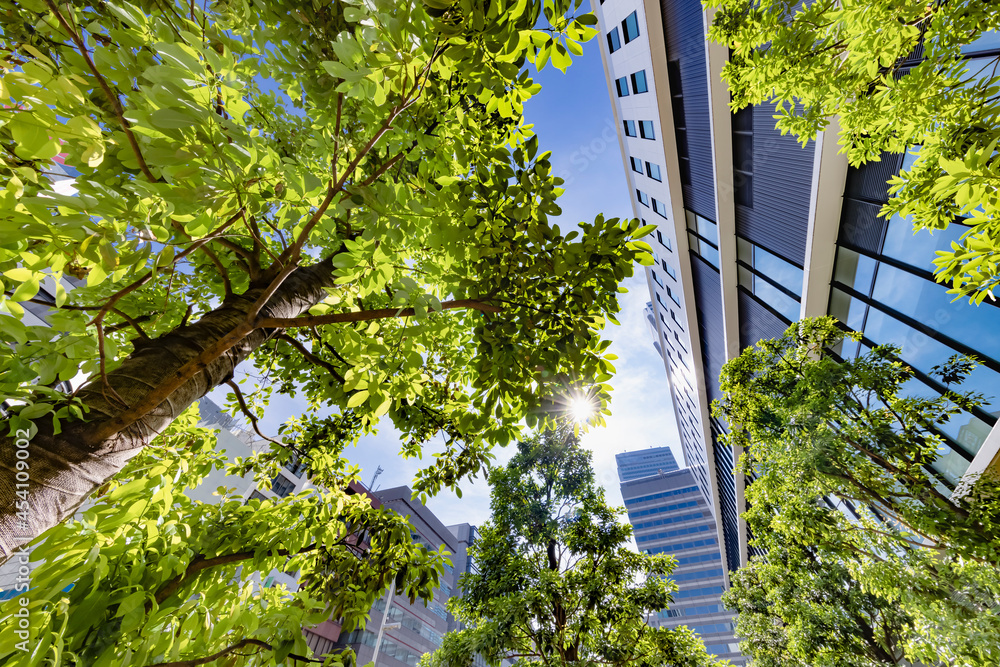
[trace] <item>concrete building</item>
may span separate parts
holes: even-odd
[[[448,566],[432,601],[426,605],[421,601],[411,604],[405,596],[393,596],[389,602],[389,612],[385,614],[386,600],[381,598],[373,607],[366,627],[355,630],[340,638],[339,646],[352,648],[357,656],[357,663],[363,665],[373,660],[380,626],[386,624],[375,667],[398,667],[415,665],[424,654],[435,651],[440,645],[442,635],[455,625],[444,606],[457,587],[457,580],[461,573],[453,556],[453,566]],[[412,498],[412,491],[409,487],[401,486],[374,493],[384,506],[410,519],[413,540],[435,550],[443,545],[452,554],[464,553],[473,536],[466,531],[463,542],[422,503]],[[464,558],[462,567],[469,567]]]
[[[669,447],[660,447],[643,450],[616,454],[617,469],[620,482],[624,482],[679,469],[672,451]]]
[[[746,665],[735,637],[735,615],[723,607],[720,598],[726,587],[726,578],[716,524],[708,497],[704,494],[691,470],[674,468],[656,472],[644,477],[624,479],[623,460],[626,466],[651,449],[618,455],[621,491],[638,548],[643,553],[673,555],[678,561],[671,577],[678,585],[674,604],[650,620],[652,625],[672,628],[684,625],[701,636],[709,652],[738,666]]]
[[[932,277],[934,250],[945,248],[966,230],[959,223],[942,232],[913,235],[909,220],[876,216],[888,197],[886,181],[912,160],[912,155],[884,154],[881,161],[852,169],[838,151],[836,122],[805,147],[774,129],[774,106],[763,105],[731,113],[729,92],[719,73],[729,57],[727,48],[707,42],[705,32],[712,19],[697,0],[591,0],[601,28],[601,49],[635,216],[659,226],[652,240],[656,264],[645,269],[651,298],[646,313],[666,369],[686,466],[710,499],[718,527],[725,570],[736,570],[749,556],[747,528],[741,518],[746,480],[733,474],[739,454],[718,440],[726,426],[710,416],[709,403],[721,396],[717,380],[722,365],[759,340],[778,336],[799,317],[832,314],[865,337],[861,343],[846,344],[837,353],[848,359],[879,343],[901,345],[901,359],[917,373],[906,390],[932,396],[944,387],[929,375],[931,368],[956,353],[974,354],[983,362],[964,386],[991,397],[983,408],[955,416],[939,429],[945,443],[932,471],[945,487],[956,489],[964,475],[984,470],[1000,453],[1000,430],[996,429],[1000,380],[1000,307],[988,300],[977,308],[953,299]],[[990,34],[965,49],[972,72],[1000,54],[1000,38]],[[909,57],[914,63],[923,55],[920,47]]]

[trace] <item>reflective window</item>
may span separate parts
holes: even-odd
[[[646,160],[645,164],[648,177],[659,182],[662,181],[660,167],[647,161]]]
[[[879,267],[872,298],[877,302],[888,306],[932,329],[940,332],[993,359],[1000,359],[1000,308],[987,304],[978,307],[971,305],[964,298],[954,302],[951,295],[947,294],[947,287],[919,277],[883,263]]]
[[[984,31],[979,38],[966,45],[961,48],[962,54],[969,54],[1000,49],[1000,33],[993,31]]]
[[[716,223],[696,214],[689,210],[685,210],[685,218],[688,229],[695,232],[702,237],[711,243],[717,245],[718,243],[718,228]]]
[[[617,26],[607,33],[607,39],[609,52],[613,53],[619,49],[621,45],[618,29]]]
[[[962,234],[970,228],[953,222],[945,230],[921,230],[914,233],[911,221],[896,214],[889,220],[882,254],[906,263],[912,266],[930,271],[935,269],[933,261],[936,257],[935,251],[950,249],[952,241],[959,242]]]
[[[643,173],[642,161],[637,158],[629,156],[631,157],[629,158],[632,170],[638,173]]]
[[[646,71],[642,70],[631,75],[633,92],[637,94],[648,92],[648,89],[645,72]]]
[[[661,287],[663,287],[663,283],[661,279],[658,276],[655,271],[651,271],[651,274],[654,281],[655,282]]]
[[[636,137],[637,135],[635,121],[629,120],[624,120],[623,122],[626,136],[631,137]]]
[[[844,247],[839,247],[834,275],[834,280],[868,296],[870,292],[875,273],[876,261],[871,258]]]
[[[665,262],[665,260],[661,260],[661,265],[664,270],[670,277],[676,281],[677,279],[676,273],[674,269],[670,265]]]
[[[803,270],[759,246],[755,245],[753,251],[753,260],[752,267],[758,273],[766,276],[801,297],[801,291],[803,279]]]
[[[669,237],[664,237],[661,231],[657,229],[657,236],[658,242],[666,248],[672,251],[672,245],[671,241]],[[642,220],[643,224],[646,224],[645,220]]]
[[[637,196],[640,203],[641,204],[648,207],[649,205],[649,199],[647,194],[639,190],[636,190]]]
[[[655,135],[653,126],[653,122],[650,120],[645,120],[643,121],[639,121],[640,136],[645,139],[655,139]]]
[[[655,212],[664,218],[668,218],[666,207],[664,203],[654,198],[653,201],[653,208]]]
[[[637,38],[639,35],[637,16],[637,12],[633,11],[628,17],[622,21],[622,33],[626,44]]]
[[[738,283],[783,316],[787,320],[791,322],[799,319],[800,311],[800,306],[799,302],[764,279],[743,267],[738,267]]]
[[[618,97],[629,96],[628,77],[622,77],[615,80],[615,83]]]
[[[873,307],[869,312],[864,334],[877,344],[892,344],[900,347],[900,356],[905,363],[926,374],[930,374],[933,367],[948,361],[946,360],[957,352],[943,343],[881,311]],[[997,395],[1000,390],[1000,374],[981,365],[976,367],[961,385],[959,390],[981,392],[986,398],[983,409],[989,412],[997,411],[1000,407]]]
[[[691,246],[691,250],[700,256],[715,268],[719,268],[719,256],[718,249],[712,246],[689,231],[689,242]]]
[[[959,78],[963,81],[975,86],[988,83],[995,75],[997,71],[995,67],[998,58],[991,56],[985,57],[976,57],[966,60],[966,67]]]
[[[862,301],[835,287],[831,289],[829,313],[855,331],[864,331],[864,320],[867,310],[867,305]]]

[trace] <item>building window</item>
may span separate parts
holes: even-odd
[[[719,269],[718,230],[716,223],[685,209],[685,214],[690,246],[692,251],[704,259],[713,267]]]
[[[681,185],[691,185],[691,174],[688,143],[686,132],[686,124],[681,83],[681,79],[678,60],[674,60],[667,63],[668,83],[670,90],[671,102],[680,172]]]
[[[272,482],[272,491],[278,496],[283,498],[289,495],[294,489],[295,485],[296,484],[281,474],[278,474]]]
[[[628,17],[622,21],[621,26],[625,44],[628,44],[639,36],[638,22],[637,17],[637,12],[633,11]]]
[[[653,126],[653,122],[650,120],[645,121],[639,121],[640,136],[645,139],[649,139],[651,140],[655,139],[655,135]]]
[[[797,320],[800,314],[799,298],[801,294],[803,275],[802,269],[743,238],[737,237],[738,284],[783,317],[789,322]]]
[[[647,81],[644,69],[631,75],[632,88],[635,94],[646,93],[648,90]]]
[[[670,277],[676,281],[677,279],[676,273],[674,269],[667,263],[661,259],[661,265],[663,269]]]
[[[681,303],[678,297],[674,293],[668,285],[666,289],[668,297],[678,306],[681,306]]]
[[[649,207],[649,199],[647,194],[637,189],[636,191],[639,202],[643,205]]]
[[[653,208],[655,212],[664,218],[667,218],[667,212],[666,207],[664,203],[653,198]]]
[[[628,81],[628,77],[622,77],[615,80],[615,84],[617,89],[617,93],[618,97],[623,97],[629,95]]]
[[[607,37],[609,53],[613,53],[618,50],[621,46],[618,29],[617,26],[607,33]]]
[[[672,251],[672,245],[671,241],[668,237],[664,237],[661,231],[657,229],[657,238],[659,243],[664,247],[671,251]],[[644,226],[646,224],[644,220],[643,222]]]
[[[648,177],[659,182],[662,182],[661,171],[659,166],[646,161],[645,163],[646,171]]]
[[[636,128],[635,121],[629,120],[624,120],[623,122],[626,136],[631,137],[637,137],[637,133]]]
[[[661,280],[655,272],[656,271],[651,271],[651,274],[654,281],[655,282],[661,287],[663,287],[663,284]]]
[[[642,161],[634,157],[629,156],[631,167],[633,171],[639,173],[643,173]]]
[[[736,204],[752,209],[753,201],[752,193],[753,173],[753,106],[748,106],[733,114],[732,123],[733,156],[734,164],[734,195]]]

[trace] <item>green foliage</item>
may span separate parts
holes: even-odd
[[[0,82],[0,169],[10,186],[0,194],[0,317],[0,398],[25,401],[3,430],[41,429],[35,447],[96,447],[146,419],[156,406],[183,407],[232,374],[233,367],[204,373],[205,366],[251,359],[269,382],[247,394],[248,412],[260,416],[275,390],[336,413],[326,421],[308,417],[289,427],[319,447],[308,460],[325,461],[325,445],[316,434],[334,431],[353,441],[387,417],[404,436],[403,454],[418,457],[429,438],[443,432],[448,450],[416,479],[425,494],[457,483],[490,461],[489,447],[515,441],[523,427],[550,421],[552,400],[586,384],[606,411],[613,367],[599,331],[618,312],[617,287],[648,254],[639,222],[599,218],[566,233],[550,222],[562,191],[545,152],[522,118],[523,103],[539,90],[525,63],[564,67],[594,33],[594,17],[567,0],[449,2],[246,0],[212,3],[123,2],[54,4],[48,0],[0,0],[4,81]],[[46,327],[29,325],[23,309],[45,279],[67,276],[83,281],[69,293],[57,286]],[[52,175],[50,160],[58,148],[81,174],[70,191]],[[88,390],[69,398],[52,387],[81,373],[91,378]],[[226,322],[191,333],[190,324],[225,314]],[[59,433],[71,427],[76,437],[59,442]]]
[[[0,662],[6,665],[144,665],[200,659],[250,640],[257,643],[228,655],[225,665],[280,665],[288,655],[311,656],[301,630],[330,618],[343,618],[345,632],[364,623],[369,609],[388,584],[428,601],[444,570],[445,557],[411,542],[408,520],[385,509],[373,509],[366,497],[344,492],[351,476],[341,477],[340,484],[277,501],[244,500],[223,495],[217,505],[192,501],[183,491],[203,484],[209,472],[223,468],[224,458],[216,451],[213,431],[195,425],[197,411],[191,409],[106,488],[98,500],[79,517],[48,530],[38,541],[32,559],[41,562],[31,574],[29,652],[17,649],[19,597],[4,604],[0,622]],[[273,569],[298,573],[302,584],[295,593],[280,587],[256,588],[245,575],[254,571],[265,575]],[[351,664],[352,654],[333,654],[325,664]],[[359,544],[356,538],[364,530],[370,543]]]
[[[779,619],[786,627],[767,629],[765,620],[745,619],[748,653],[770,655],[772,645],[786,643],[790,654],[809,656],[819,664],[851,664],[835,648],[855,646],[837,635],[856,635],[870,653],[878,647],[894,659],[971,666],[997,664],[1000,593],[1000,485],[992,475],[965,481],[962,493],[950,494],[931,470],[946,445],[935,428],[962,412],[982,403],[982,396],[953,389],[929,399],[902,389],[914,372],[897,360],[898,348],[883,345],[854,360],[840,362],[830,352],[845,336],[831,317],[794,323],[782,338],[757,344],[723,367],[720,382],[726,398],[712,405],[716,415],[731,425],[727,443],[745,448],[739,469],[755,478],[746,491],[748,527],[767,554],[736,580],[729,599],[735,606]],[[934,372],[944,384],[960,384],[975,365],[972,359],[954,358]],[[873,635],[856,634],[865,616],[888,623]],[[856,664],[895,664],[883,655]],[[853,519],[844,511],[844,502],[850,503]],[[823,632],[832,632],[829,644],[822,639]]]
[[[756,539],[756,547],[766,550],[766,556],[754,556],[747,566],[731,575],[732,586],[723,596],[723,602],[737,613],[737,632],[744,655],[751,656],[756,667],[875,667],[904,664],[903,654],[899,647],[902,634],[910,629],[905,615],[891,602],[867,592],[842,564],[831,558],[819,558],[815,549],[786,541],[781,533],[765,533]]]
[[[713,664],[700,640],[684,627],[673,630],[647,625],[647,615],[667,608],[676,585],[667,579],[676,562],[672,557],[640,554],[630,550],[631,527],[618,521],[622,510],[607,506],[602,489],[595,485],[590,457],[571,433],[550,431],[518,444],[518,452],[506,467],[490,471],[492,516],[469,551],[480,571],[461,576],[462,597],[450,600],[449,609],[467,628],[446,635],[439,650],[423,659],[424,667],[456,667],[468,665],[477,653],[494,666],[507,656],[517,664],[576,665],[590,664],[693,667]]]
[[[853,165],[879,160],[883,152],[904,153],[909,149],[918,155],[915,163],[890,182],[892,196],[881,214],[910,216],[916,229],[942,229],[955,221],[972,226],[961,243],[935,259],[938,280],[952,282],[953,292],[979,302],[993,294],[1000,277],[995,251],[1000,245],[1000,161],[995,150],[1000,139],[1000,79],[997,68],[1000,57],[963,61],[961,47],[975,41],[987,31],[1000,31],[1000,16],[989,3],[967,0],[929,4],[923,0],[880,2],[818,0],[801,4],[792,0],[704,0],[705,7],[717,10],[708,37],[733,49],[731,59],[722,72],[733,94],[733,109],[766,102],[777,103],[777,128],[794,134],[804,143],[838,117],[841,147]],[[924,60],[913,66],[901,64],[921,44]]]

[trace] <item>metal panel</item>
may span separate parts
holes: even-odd
[[[783,334],[787,327],[785,323],[751,295],[742,290],[738,293],[740,325],[740,342],[741,348],[749,347],[764,339],[778,338]]]
[[[682,186],[684,206],[709,219],[716,220],[715,199],[715,181],[713,172],[711,126],[710,122],[703,11],[700,0],[661,0],[661,6],[668,61],[678,61],[683,99],[684,115],[687,129],[686,138],[690,162],[691,184]]]
[[[848,173],[844,196],[849,198],[862,199],[881,203],[885,203],[888,199],[888,191],[887,181],[898,172],[902,164],[902,154],[882,153],[878,162],[870,162],[858,168],[851,168]]]
[[[726,362],[723,313],[722,306],[720,277],[718,271],[699,256],[692,252],[691,259],[693,282],[698,314],[698,323],[702,347],[702,358],[709,402],[721,397],[718,380],[722,365]]]
[[[744,237],[801,267],[804,262],[809,213],[809,206],[815,144],[811,140],[803,149],[791,133],[783,136],[775,129],[774,106],[767,104],[754,107],[752,123],[753,131],[752,174],[752,208],[736,205],[737,234]]]
[[[882,240],[887,222],[884,218],[877,217],[882,205],[857,200],[845,197],[843,204],[840,231],[838,243],[854,246],[872,252],[880,252]]]

